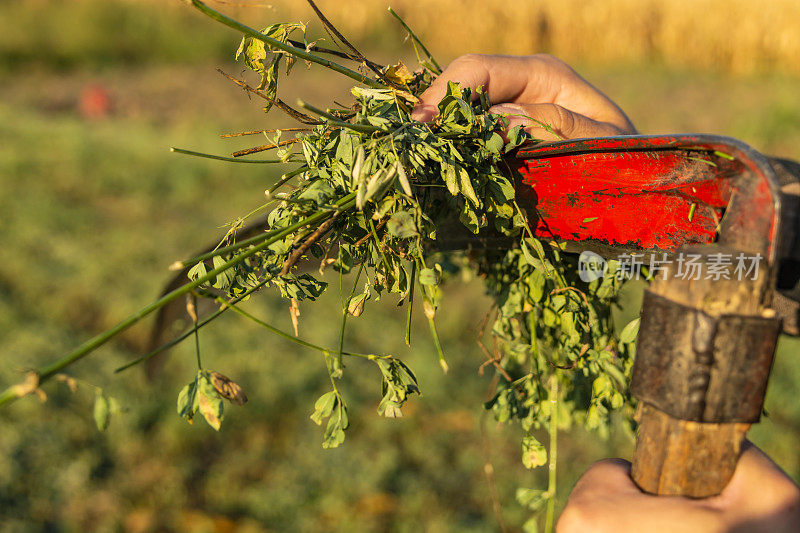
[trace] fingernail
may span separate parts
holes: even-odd
[[[423,122],[429,121],[435,117],[438,111],[436,107],[428,105],[423,104],[419,104],[414,107],[411,114],[411,118],[418,121]]]
[[[500,114],[517,114],[522,112],[522,108],[515,104],[499,104],[491,107],[489,110],[491,113]]]

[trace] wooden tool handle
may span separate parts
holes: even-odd
[[[750,425],[739,423],[701,423],[676,419],[647,404],[641,404],[637,415],[639,422],[639,431],[633,459],[632,476],[637,485],[646,492],[658,495],[674,495],[701,498],[720,494],[732,476],[738,460],[741,444]]]
[[[698,320],[696,310],[712,317],[732,314],[755,317],[765,316],[768,301],[769,273],[765,267],[755,280],[737,280],[683,279],[674,263],[650,285],[650,291],[660,297],[684,306],[687,312],[666,318],[663,311],[652,304],[650,325],[658,321],[651,318],[661,317],[661,323],[648,331],[640,329],[640,344],[643,350],[657,350],[665,367],[652,366],[653,359],[641,355],[639,375],[647,375],[649,388],[634,382],[634,392],[640,386],[638,415],[639,427],[632,468],[632,478],[643,491],[659,495],[677,495],[700,498],[719,494],[728,483],[735,469],[743,440],[751,424],[738,422],[700,422],[677,418],[667,414],[686,393],[690,399],[695,388],[694,378],[700,379],[703,398],[709,390],[715,400],[733,395],[744,395],[725,377],[757,369],[739,368],[754,363],[750,361],[726,361],[724,356],[709,350],[707,354],[691,346],[675,346],[675,343],[692,343],[685,334],[675,339],[670,333],[683,330],[669,326],[682,320]],[[668,373],[694,363],[685,355],[693,351],[700,357],[709,357],[708,368],[714,368],[715,377],[699,375],[691,376],[688,382],[671,379]],[[642,399],[649,397],[652,386],[668,387],[672,401],[658,408]],[[769,353],[769,361],[763,372],[765,388],[771,357]],[[732,333],[750,337],[759,336],[742,330]],[[701,320],[694,330],[702,332],[703,325]],[[643,309],[643,327],[649,310]],[[702,249],[706,255],[717,246]],[[738,346],[746,340],[733,337]],[[706,405],[702,399],[701,412]],[[758,392],[763,400],[763,389]],[[638,378],[634,369],[634,381]]]

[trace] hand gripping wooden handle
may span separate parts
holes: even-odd
[[[780,324],[767,307],[771,275],[764,261],[757,275],[740,279],[732,274],[730,279],[705,279],[710,253],[737,254],[715,247],[703,247],[700,260],[704,262],[699,279],[687,275],[679,259],[699,250],[683,250],[652,283],[644,302],[631,392],[641,401],[637,413],[639,428],[631,475],[642,491],[658,495],[678,495],[699,498],[720,494],[733,475],[745,433],[760,414]]]
[[[719,494],[731,479],[737,463],[742,442],[750,424],[742,423],[701,423],[677,419],[650,405],[642,404],[638,412],[639,429],[633,461],[632,476],[637,485],[646,492],[658,495],[673,495],[701,498]]]

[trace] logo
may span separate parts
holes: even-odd
[[[589,251],[582,251],[579,257],[578,264],[578,274],[580,279],[584,282],[588,283],[601,278],[605,276],[608,267],[605,259],[596,253]]]

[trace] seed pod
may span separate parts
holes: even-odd
[[[354,185],[360,183],[362,180],[362,173],[365,157],[365,152],[363,146],[359,146],[356,154],[356,158],[353,164],[352,171],[352,182]]]
[[[366,190],[366,185],[363,181],[358,183],[356,195],[356,206],[357,210],[362,211],[365,202]]]
[[[369,201],[375,194],[379,189],[383,182],[383,179],[386,174],[384,170],[378,170],[368,181],[366,187],[363,202]]]
[[[407,195],[412,196],[412,192],[409,180],[405,171],[399,160],[395,167],[397,171],[399,181],[403,190]]]

